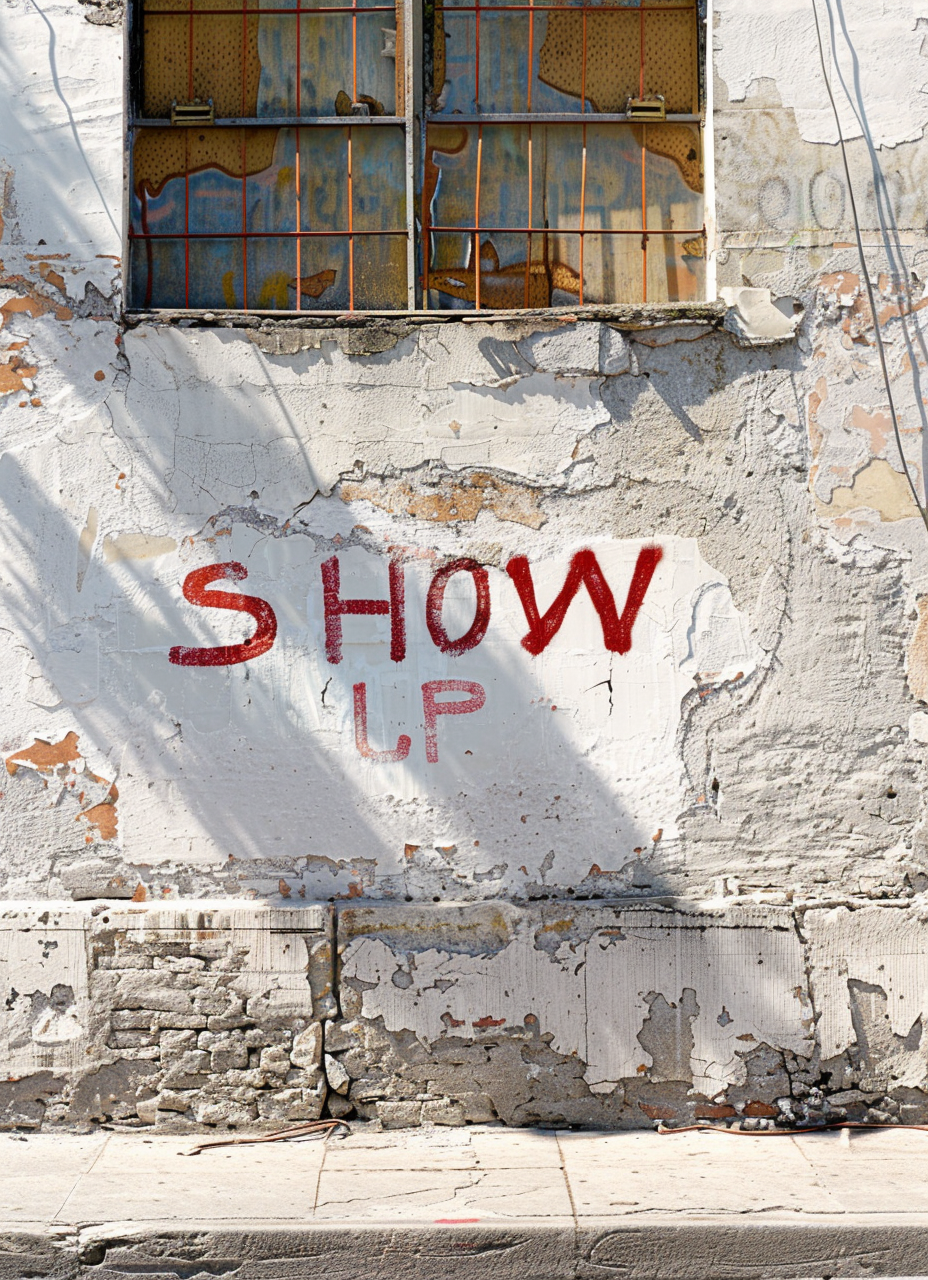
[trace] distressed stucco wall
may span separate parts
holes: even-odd
[[[123,16],[118,4],[9,0],[0,17],[0,743],[0,893],[6,902],[5,1122],[249,1123],[339,1113],[403,1125],[428,1120],[631,1124],[698,1116],[803,1119],[829,1112],[923,1115],[928,1067],[922,1048],[928,651],[928,543],[896,452],[810,7],[716,0],[712,13],[713,269],[723,299],[700,308],[501,318],[300,321],[122,315]],[[821,3],[820,12],[909,466],[921,487],[924,463],[926,85],[923,3]],[[543,615],[581,552],[592,553],[626,621],[610,639],[585,587],[542,645],[513,565],[523,556]],[[189,666],[182,651],[242,643],[271,610],[274,642],[248,661]],[[212,565],[235,566],[208,587],[258,598],[251,613],[198,605],[183,584]],[[382,601],[374,612],[341,614],[332,596]],[[871,962],[860,937],[877,939],[891,978]],[[259,938],[297,937],[286,959]]]

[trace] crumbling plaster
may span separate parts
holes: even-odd
[[[0,15],[0,666],[1,679],[0,894],[77,912],[44,956],[49,924],[23,926],[4,1022],[8,1123],[101,1119],[218,1124],[351,1112],[388,1124],[487,1119],[624,1124],[688,1117],[805,1118],[833,1107],[912,1116],[922,1105],[921,980],[897,972],[921,936],[919,895],[928,885],[925,819],[928,545],[899,466],[808,9],[714,2],[715,270],[724,290],[771,290],[784,333],[764,342],[724,307],[493,319],[277,322],[245,317],[122,316],[122,31],[119,7],[10,0]],[[900,0],[881,10],[848,0],[836,25],[837,63],[858,108],[842,117],[908,465],[922,484],[925,398],[923,6]],[[133,986],[98,946],[104,912],[189,899],[271,903],[318,931],[313,901],[364,902],[373,913],[368,934],[343,910],[340,986],[322,1011],[304,964],[293,980],[300,999],[275,1023],[234,963],[244,1023],[209,1041],[223,957],[196,955],[190,919],[162,920],[136,958],[170,960],[171,982]],[[626,654],[606,651],[599,619],[582,591],[548,652],[533,658],[521,645],[527,621],[506,565],[528,556],[543,609],[555,596],[577,549],[593,548],[622,608],[638,554],[654,544],[663,552]],[[269,653],[232,667],[172,665],[170,648],[238,643],[255,629],[251,618],[194,607],[181,591],[190,570],[233,561],[248,569],[238,588],[272,604],[279,632]],[[486,571],[492,609],[486,640],[463,656],[440,654],[427,631],[426,593],[438,567],[465,556]],[[338,556],[344,594],[385,598],[390,559],[404,562],[408,656],[391,664],[386,618],[345,618],[343,663],[327,661],[320,565]],[[488,702],[478,713],[438,718],[436,762],[428,759],[422,685],[452,677],[480,683]],[[366,684],[369,742],[377,751],[411,738],[407,761],[361,759],[352,692]],[[454,950],[456,912],[499,913],[480,947]],[[475,604],[458,577],[442,614],[452,636],[467,630]],[[627,906],[668,912],[640,926],[634,965],[623,967]],[[847,941],[860,919],[879,941],[891,979]],[[308,1046],[293,1048],[293,1018],[328,1027]],[[434,929],[426,946],[415,912],[436,899]],[[272,988],[290,962],[276,953],[260,971]],[[590,907],[578,923],[576,900],[616,898],[625,907]]]

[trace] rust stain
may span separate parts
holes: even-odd
[[[500,1027],[505,1024],[506,1018],[494,1019],[487,1015],[472,1023],[473,1028],[484,1029]]]
[[[289,898],[292,892],[291,887],[283,878],[279,878],[278,885],[278,890],[281,896],[285,898]]]
[[[60,770],[68,770],[75,775],[75,765],[83,758],[78,748],[79,735],[71,730],[60,742],[49,742],[36,738],[31,746],[12,754],[5,759],[6,771],[14,777],[21,767],[31,767],[41,774],[62,777]],[[104,800],[81,810],[75,816],[76,821],[83,819],[96,829],[97,837],[103,840],[113,840],[117,834],[117,810],[118,790],[113,782]],[[106,784],[107,780],[87,770],[84,776],[96,783]],[[64,779],[71,788],[75,787],[76,777]],[[83,804],[85,793],[83,789],[76,798],[79,804]],[[86,843],[94,843],[95,835],[89,833],[85,838]]]
[[[521,485],[502,480],[485,472],[477,472],[461,482],[444,481],[431,487],[425,482],[417,489],[405,481],[343,481],[338,492],[343,502],[366,501],[393,514],[406,514],[416,518],[438,523],[475,520],[482,509],[497,515],[497,519],[521,524],[536,529],[543,525],[546,518],[540,509],[538,493]]]
[[[744,1106],[743,1113],[745,1116],[754,1117],[759,1117],[774,1118],[779,1114],[777,1108],[770,1104],[759,1101],[751,1101]]]
[[[147,891],[144,885],[140,881],[133,895],[131,901],[136,902],[144,902],[147,898]]]
[[[38,371],[38,367],[27,364],[22,357],[14,352],[6,363],[0,365],[0,396],[29,389],[25,385],[25,381],[34,378]]]
[[[30,765],[41,772],[52,771],[63,765],[69,765],[82,758],[78,749],[78,734],[71,730],[60,742],[51,743],[36,738],[32,746],[8,756],[5,761],[8,774],[15,776],[21,764]]]
[[[676,1118],[676,1113],[674,1109],[664,1106],[655,1106],[639,1101],[638,1106],[651,1120],[670,1120]]]
[[[105,840],[115,839],[117,835],[118,817],[116,807],[118,792],[114,784],[104,801],[87,809],[76,815],[76,822],[84,818],[92,826],[97,828],[100,839]],[[104,780],[95,778],[98,782]]]
[[[694,1110],[694,1116],[696,1120],[707,1119],[721,1119],[734,1117],[737,1113],[734,1107],[729,1104],[697,1104]]]
[[[563,919],[558,921],[546,924],[542,926],[539,932],[543,933],[552,931],[561,933],[568,932],[573,926],[573,920],[567,919]]]
[[[26,312],[33,318],[52,312],[57,320],[64,321],[74,318],[71,309],[45,294],[32,282],[20,275],[4,276],[0,275],[0,285],[14,291],[17,295],[0,306],[0,329],[14,314]]]
[[[500,910],[494,909],[487,918],[466,922],[453,922],[446,917],[430,923],[417,922],[406,927],[418,935],[447,934],[452,933],[460,937],[472,937],[485,928],[492,932],[505,943],[509,938],[509,924]],[[370,908],[361,908],[359,913],[346,911],[341,915],[352,938],[379,934],[383,923],[377,918],[369,919]]]

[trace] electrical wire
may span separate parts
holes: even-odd
[[[657,1133],[661,1135],[668,1135],[689,1132],[709,1132],[740,1136],[753,1137],[792,1136],[838,1129],[903,1130],[918,1130],[928,1132],[928,1125],[859,1122],[851,1121],[827,1121],[822,1123],[792,1128],[778,1128],[749,1130],[705,1123],[700,1123],[675,1127],[658,1124]]]
[[[826,64],[823,39],[818,15],[817,0],[811,0],[821,66],[826,89],[835,121],[846,180],[850,207],[853,219],[862,278],[867,292],[880,364],[888,401],[893,430],[901,464],[917,509],[928,533],[928,511],[921,501],[904,454],[900,429],[888,371],[882,335],[878,318],[874,293],[865,258],[860,224],[842,127]],[[857,114],[853,102],[848,99],[852,110]]]
[[[321,1138],[327,1142],[334,1134],[343,1137],[350,1134],[350,1128],[344,1121],[336,1119],[326,1119],[311,1122],[260,1136],[246,1137],[238,1137],[202,1143],[188,1151],[177,1153],[184,1156],[194,1156],[207,1149],[236,1145],[249,1145],[285,1141],[292,1139],[311,1138]]]

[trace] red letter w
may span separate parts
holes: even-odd
[[[537,605],[534,584],[527,557],[519,555],[508,560],[507,571],[517,590],[530,628],[520,643],[533,655],[537,655],[545,649],[561,626],[568,608],[581,585],[585,584],[601,622],[606,650],[623,654],[628,653],[631,647],[632,630],[655,570],[662,557],[662,549],[658,546],[644,546],[639,553],[622,614],[618,615],[613,594],[592,551],[588,549],[579,550],[573,557],[564,585],[547,612],[541,617]]]

